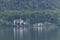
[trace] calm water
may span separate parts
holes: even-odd
[[[54,31],[49,31],[41,30],[38,28],[26,28],[17,27],[13,28],[0,28],[0,40],[60,40],[60,28],[58,29],[52,30]]]

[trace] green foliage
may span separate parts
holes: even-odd
[[[25,9],[30,10],[44,10],[49,9],[47,10],[56,9],[60,9],[60,1],[58,0],[0,0],[0,11],[9,10],[25,10],[23,9],[27,10]]]
[[[54,23],[58,25],[60,25],[60,1],[58,0],[0,0],[0,17],[1,25],[3,23],[4,24],[5,22],[6,25],[11,24],[13,24],[13,20],[16,19],[22,18],[23,19],[26,21],[27,21],[31,24],[39,22],[49,22]],[[2,18],[2,22],[1,20]]]
[[[33,11],[29,10],[20,10],[22,11],[14,10],[6,10],[2,12],[0,12],[0,22],[2,23],[0,25],[4,24],[2,25],[13,25],[13,20],[16,19],[22,18],[22,19],[31,24],[37,23],[40,22],[44,22],[42,23],[46,22],[50,22],[55,24],[60,25],[60,23],[59,19],[60,21],[59,17],[60,19],[59,15],[60,17],[59,13],[60,11],[54,10],[31,10]]]

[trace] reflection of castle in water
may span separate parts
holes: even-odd
[[[14,31],[14,40],[23,40],[24,35],[26,35],[28,31],[29,32],[29,30],[27,28],[22,28],[22,27],[20,27],[19,28],[17,27],[12,30]],[[16,38],[17,38],[17,39]],[[19,38],[19,39],[18,39]]]
[[[23,40],[24,36],[27,36],[27,34],[31,33],[35,33],[33,34],[37,37],[42,35],[44,31],[45,32],[51,32],[51,31],[56,29],[58,27],[56,25],[48,22],[41,23],[37,23],[33,24],[32,29],[30,28],[32,27],[28,27],[28,28],[22,25],[27,25],[27,22],[26,22],[21,19],[17,20],[14,20],[14,25],[18,25],[18,24],[22,27],[18,27],[14,28],[13,32],[14,30],[14,39],[17,38],[17,40],[18,40],[19,37],[21,39],[19,40]],[[19,35],[21,36],[18,36]]]
[[[20,18],[21,19],[17,19],[13,21],[14,23],[14,25],[18,25],[22,27],[16,27],[13,29],[14,33],[14,40],[25,40],[24,38],[27,38],[29,35],[29,38],[31,33],[32,35],[34,32],[34,36],[35,38],[38,37],[41,39],[40,37],[42,37],[40,36],[44,34],[44,32],[51,32],[51,31],[56,29],[58,27],[54,24],[49,22],[39,23],[41,22],[32,24],[32,26],[25,27],[24,25],[28,25],[28,22],[25,21]],[[27,37],[27,35],[28,35],[28,36]],[[31,35],[31,37],[32,37],[32,36]],[[19,38],[20,39],[18,39],[18,38]],[[31,39],[32,38],[30,38],[30,39]]]

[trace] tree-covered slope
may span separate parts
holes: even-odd
[[[39,10],[44,9],[42,10],[47,9],[60,9],[60,0],[0,0],[0,10],[5,10],[9,9],[12,10],[20,10],[24,9],[33,10]]]
[[[0,25],[3,26],[1,25],[9,26],[7,25],[13,26],[13,20],[16,19],[22,18],[23,20],[27,21],[31,24],[37,23],[40,22],[45,23],[43,22],[48,22],[53,23],[57,25],[60,25],[60,11],[58,10],[38,10],[40,11],[36,10],[32,10],[34,11],[28,10],[23,10],[19,11],[15,10],[6,10],[2,12],[0,12]]]
[[[13,20],[15,19],[19,19],[20,17],[24,20],[29,22],[31,24],[38,22],[47,22],[45,21],[49,22],[54,23],[58,25],[60,25],[60,0],[0,0],[0,26],[13,26]]]

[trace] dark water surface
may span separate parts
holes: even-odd
[[[37,29],[31,28],[24,28],[20,27],[16,27],[14,28],[0,28],[0,40],[60,40],[60,28],[52,31],[48,31],[42,30],[35,28]]]

